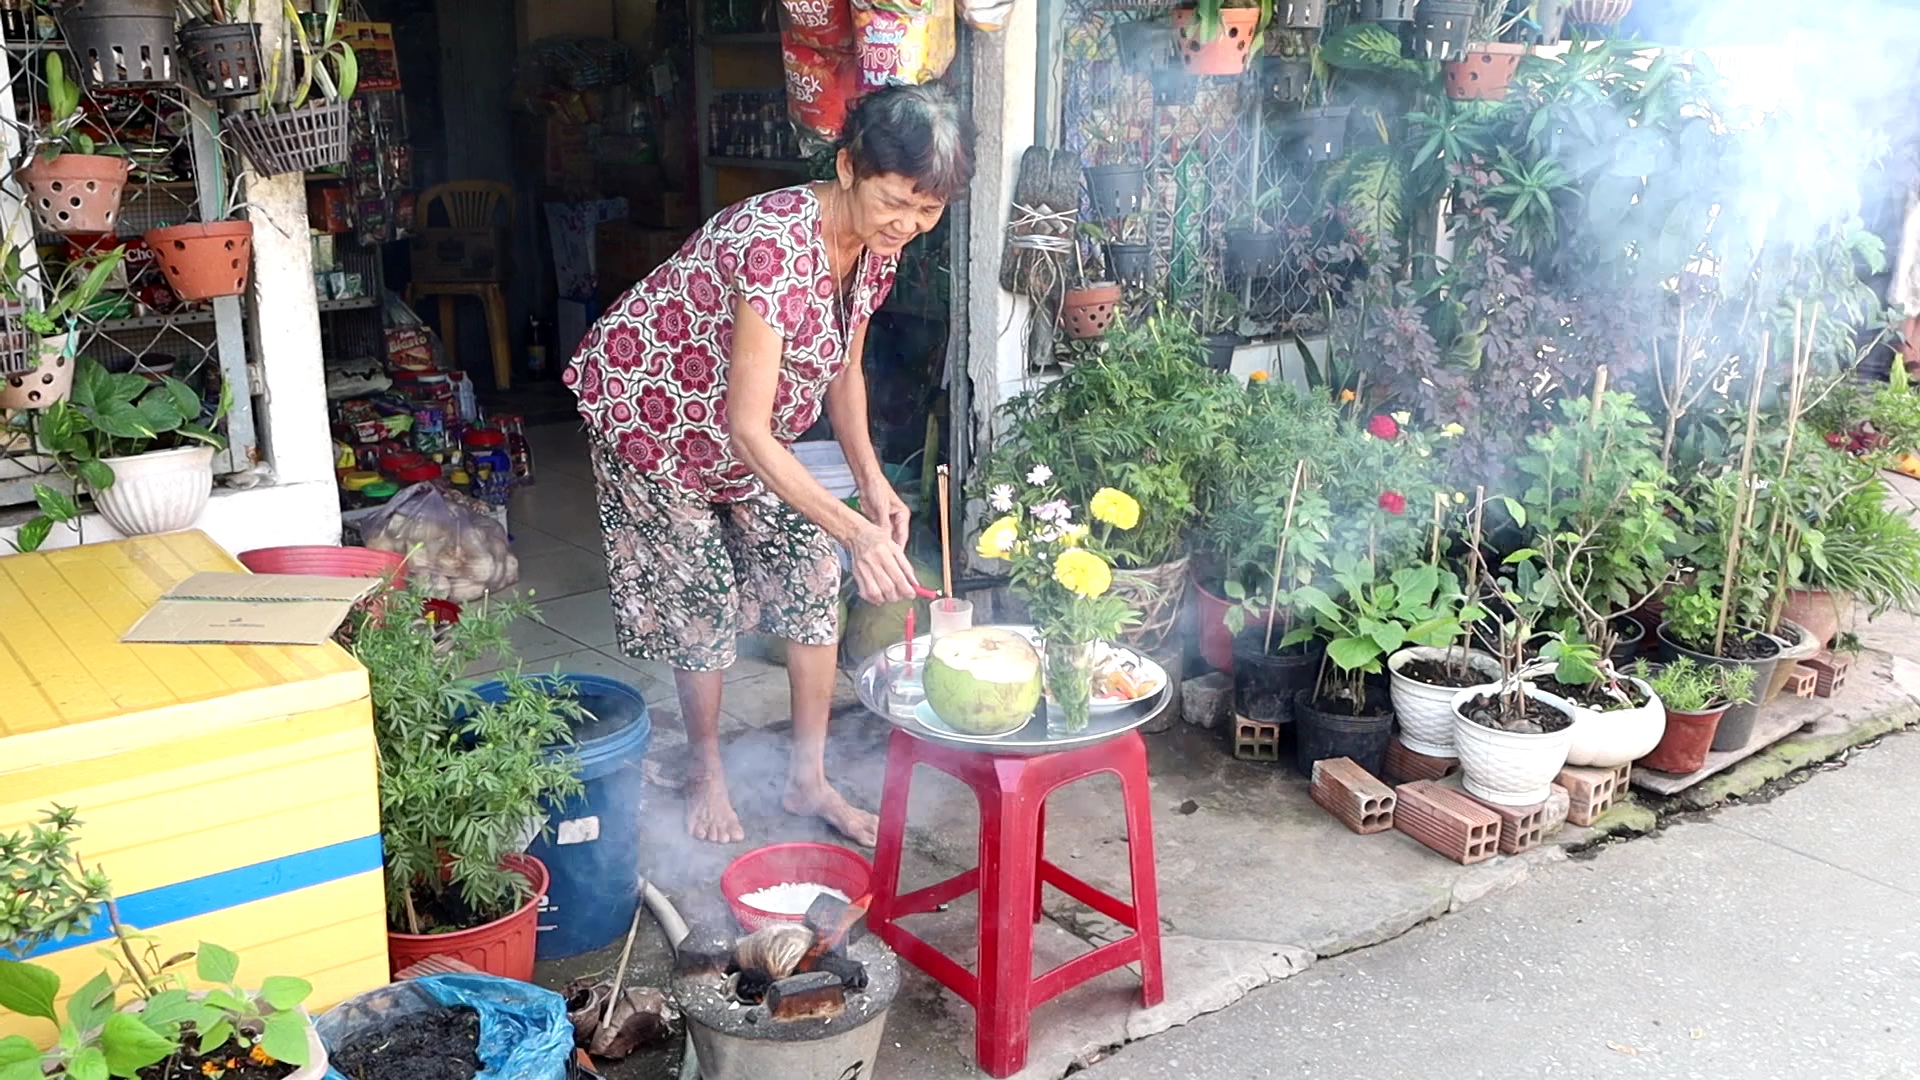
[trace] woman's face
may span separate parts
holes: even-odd
[[[910,178],[890,173],[854,179],[851,164],[843,150],[839,163],[839,181],[853,230],[870,250],[884,256],[897,255],[905,245],[937,224],[946,208],[946,201],[914,190],[914,182]]]

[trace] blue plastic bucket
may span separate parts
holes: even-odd
[[[642,764],[651,738],[650,715],[642,693],[612,678],[565,672],[557,677],[572,687],[588,716],[575,726],[583,793],[550,811],[546,831],[528,851],[548,867],[551,880],[541,914],[536,954],[539,960],[566,958],[599,949],[624,938],[641,901],[640,819],[643,788]],[[505,684],[491,681],[476,689],[484,701],[503,701]]]

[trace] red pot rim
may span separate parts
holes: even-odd
[[[1098,283],[1087,287],[1068,291],[1063,298],[1063,303],[1068,306],[1086,306],[1114,302],[1121,298],[1122,292],[1120,285],[1116,283]]]
[[[433,942],[452,947],[465,944],[477,938],[491,936],[501,925],[525,914],[529,909],[538,907],[547,891],[550,881],[548,870],[541,861],[530,855],[511,855],[502,860],[502,867],[525,876],[533,887],[530,897],[512,912],[476,927],[444,934],[413,934],[388,930],[388,938],[402,941],[422,943]]]
[[[244,219],[206,223],[192,223],[154,228],[144,233],[144,238],[150,247],[172,239],[220,238],[252,235],[253,223]]]
[[[1670,707],[1664,707],[1670,718],[1676,716],[1696,719],[1715,718],[1723,715],[1733,707],[1731,703],[1718,708],[1696,711],[1682,710]]]
[[[62,153],[51,159],[35,157],[30,164],[21,170],[23,177],[30,180],[36,174],[48,177],[67,176],[123,178],[130,175],[132,164],[129,159],[113,155]]]

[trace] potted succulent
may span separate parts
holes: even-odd
[[[38,436],[69,479],[92,496],[94,507],[119,534],[130,536],[173,531],[190,527],[206,506],[212,487],[214,455],[226,442],[214,429],[231,408],[231,387],[223,382],[220,403],[210,411],[197,391],[169,375],[152,381],[135,372],[112,373],[89,357],[77,361],[71,397],[44,410]],[[81,508],[73,496],[44,485],[34,486],[40,513],[21,526],[15,545],[22,551],[37,550],[57,523],[80,530]]]
[[[1686,656],[1656,667],[1639,660],[1632,670],[1633,677],[1646,683],[1662,701],[1666,715],[1666,729],[1655,748],[1636,762],[1640,766],[1678,775],[1690,774],[1703,768],[1723,713],[1734,704],[1751,700],[1755,671],[1749,667],[1727,667],[1699,664]]]
[[[109,234],[114,233],[131,164],[118,146],[102,146],[82,128],[85,118],[80,87],[67,76],[60,52],[48,50],[45,54],[49,126],[38,134],[29,151],[28,163],[17,171],[37,223],[45,230],[63,234]]]
[[[178,0],[187,20],[178,31],[182,54],[199,93],[210,100],[244,97],[259,92],[263,67],[260,43],[262,25],[252,18],[254,0],[247,0],[248,19],[238,20],[231,17],[225,0]]]
[[[70,395],[74,377],[77,332],[70,325],[71,318],[93,304],[122,260],[124,249],[115,247],[100,255],[71,260],[48,279],[44,263],[36,272],[23,268],[21,248],[10,247],[0,270],[0,304],[5,306],[0,319],[0,367],[7,371],[0,383],[0,410],[36,411],[46,409]]]
[[[1199,0],[1195,6],[1176,9],[1173,14],[1177,50],[1186,71],[1191,75],[1231,76],[1243,73],[1249,56],[1257,54],[1263,43],[1263,36],[1274,15],[1274,0]]]
[[[1470,33],[1471,42],[1457,56],[1446,59],[1442,65],[1444,86],[1447,96],[1455,100],[1503,101],[1528,45],[1501,40],[1521,23],[1526,13],[1507,16],[1508,0],[1480,0]]]
[[[284,0],[288,33],[299,61],[293,62],[285,45],[276,48],[262,92],[261,105],[229,119],[226,126],[256,170],[268,177],[344,164],[349,157],[348,102],[358,85],[358,56],[340,28],[340,0],[329,0],[312,33],[291,0]]]
[[[531,822],[545,823],[547,806],[573,798],[583,790],[571,745],[581,706],[566,681],[528,677],[517,670],[505,676],[499,700],[485,700],[464,677],[471,664],[490,655],[511,655],[509,627],[536,612],[529,600],[492,597],[467,605],[451,626],[424,617],[425,594],[393,593],[352,618],[352,653],[368,669],[379,757],[382,828],[388,902],[390,962],[396,972],[433,954],[452,955],[493,975],[531,980],[539,903],[548,875],[538,860],[524,854]]]

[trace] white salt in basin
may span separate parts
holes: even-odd
[[[850,902],[851,898],[839,890],[816,883],[804,882],[784,882],[743,895],[740,902],[758,910],[772,914],[804,916],[818,896],[825,894],[843,903]]]

